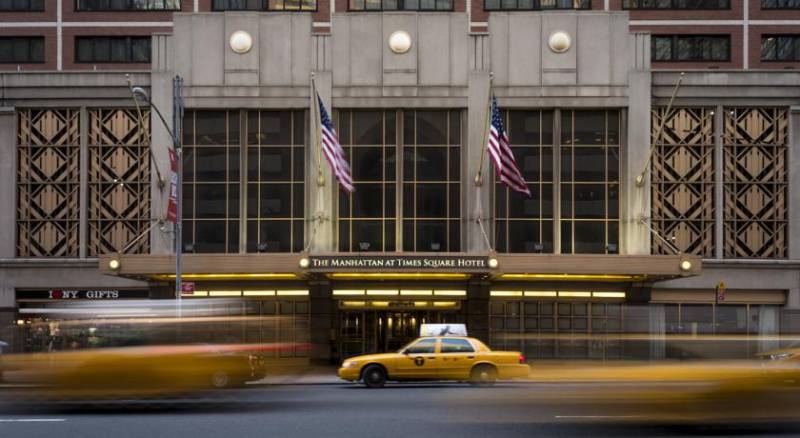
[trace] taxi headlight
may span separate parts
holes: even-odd
[[[353,368],[357,366],[359,362],[355,361],[345,361],[342,366],[342,368]]]

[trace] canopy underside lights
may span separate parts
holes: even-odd
[[[607,274],[542,274],[520,273],[515,273],[511,274],[501,274],[498,279],[505,280],[550,280],[583,281],[640,281],[646,279],[646,275]]]
[[[352,280],[384,280],[388,279],[395,280],[401,280],[405,279],[410,280],[424,279],[433,280],[462,280],[470,278],[470,274],[458,273],[330,273],[326,275],[331,279]]]
[[[225,273],[223,274],[182,274],[181,276],[182,280],[262,280],[296,280],[300,278],[295,274],[287,273]],[[153,276],[152,279],[163,280],[175,280],[175,274],[159,274]]]

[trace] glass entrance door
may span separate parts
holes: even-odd
[[[340,359],[360,354],[387,352],[395,351],[418,337],[421,324],[430,323],[452,323],[461,322],[461,318],[458,312],[452,312],[428,310],[341,310],[339,314],[339,321],[337,345]]]

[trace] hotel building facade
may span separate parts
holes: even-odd
[[[393,350],[416,335],[422,322],[464,322],[471,333],[497,348],[520,350],[529,358],[602,359],[750,356],[800,329],[800,72],[800,2],[793,0],[212,0],[0,0],[0,325],[14,352],[41,349],[28,340],[27,321],[42,315],[25,311],[76,300],[175,299],[174,225],[167,220],[176,75],[182,79],[183,116],[176,132],[182,143],[182,280],[192,284],[181,300],[223,306],[236,315],[276,316],[278,323],[224,331],[221,341],[311,343],[293,355],[324,363],[362,352]],[[528,199],[498,183],[484,150],[490,93],[496,96],[516,159],[533,195]],[[356,190],[351,195],[339,188],[320,152],[315,91],[328,109],[353,172]],[[144,90],[153,104],[134,100],[128,83]]]

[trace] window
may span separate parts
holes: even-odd
[[[730,61],[730,35],[653,35],[651,39],[651,55],[652,61],[700,61],[721,62]]]
[[[406,348],[405,352],[409,354],[416,354],[435,353],[436,338],[429,338],[427,339],[423,339],[416,342]]]
[[[81,63],[149,63],[151,58],[151,37],[147,36],[136,36],[132,37],[76,37],[75,43],[76,47],[76,62]]]
[[[511,148],[523,177],[527,183],[532,196],[528,198],[512,190],[495,178],[495,215],[496,219],[495,236],[496,248],[498,252],[553,253],[553,191],[553,111],[523,110],[505,111],[504,125],[508,133]]]
[[[800,9],[800,0],[761,0],[761,9]]]
[[[441,251],[456,252],[460,250],[461,187],[460,144],[460,111],[435,111],[405,111],[404,116],[403,175],[403,251]]]
[[[76,0],[75,7],[75,11],[170,11],[178,11],[181,9],[180,0]]]
[[[299,252],[303,250],[304,224],[304,202],[305,148],[304,111],[259,111],[247,111],[247,252]]]
[[[18,64],[27,63],[44,63],[44,37],[0,37],[0,63]]]
[[[583,9],[591,9],[591,0],[484,0],[484,6],[485,10],[560,10]]]
[[[453,11],[453,0],[349,0],[349,9],[354,11],[387,10],[408,10],[431,11]]]
[[[239,253],[240,183],[240,142],[239,111],[186,111],[184,120],[183,175],[183,249],[187,252],[210,253]]]
[[[474,348],[467,340],[463,339],[441,339],[441,353],[470,353],[474,352]]]
[[[33,12],[44,11],[44,0],[0,0],[0,11],[4,12],[9,11],[16,12],[20,11]]]
[[[623,9],[653,9],[676,10],[686,9],[699,10],[730,9],[730,0],[623,0]]]
[[[355,251],[396,251],[397,142],[396,135],[396,111],[362,111],[339,111],[337,132],[351,168],[355,191],[350,194],[339,192],[339,250],[348,252]]]
[[[305,11],[317,11],[317,4],[316,0],[213,0],[212,6],[212,10],[219,11],[252,10],[250,11],[267,10]]]
[[[787,61],[791,62],[800,61],[800,35],[764,35],[761,39],[761,61]]]
[[[619,145],[620,119],[618,111],[566,111],[561,112],[561,145],[560,150],[561,170],[561,252],[566,254],[573,253],[616,253],[619,237]]]

